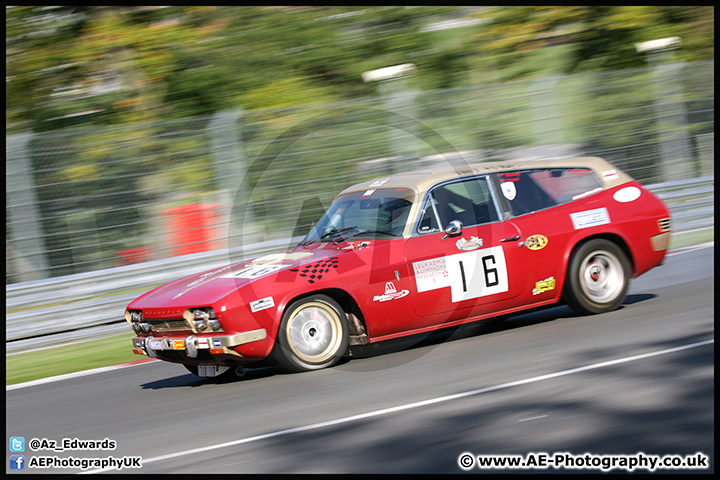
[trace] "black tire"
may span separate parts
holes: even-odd
[[[278,332],[275,349],[275,359],[284,367],[293,372],[311,371],[329,367],[337,363],[345,353],[348,347],[348,329],[346,316],[339,304],[329,297],[322,295],[316,295],[293,302],[284,313]]]
[[[564,290],[564,296],[567,303],[572,309],[581,314],[593,314],[609,312],[618,308],[626,300],[631,274],[631,264],[625,252],[614,242],[604,239],[592,239],[578,246],[572,254],[568,268],[566,284]]]

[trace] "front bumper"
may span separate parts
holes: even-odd
[[[265,328],[237,334],[218,334],[210,336],[198,337],[194,335],[189,335],[185,337],[137,337],[133,338],[134,353],[145,354],[152,358],[157,358],[157,351],[169,350],[176,351],[183,351],[188,358],[196,358],[199,350],[207,350],[212,354],[227,354],[239,356],[239,354],[232,349],[237,346],[256,341],[263,340],[268,336]]]

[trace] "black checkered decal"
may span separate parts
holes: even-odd
[[[299,272],[299,276],[307,278],[308,282],[312,284],[316,281],[322,279],[323,275],[330,271],[330,269],[337,268],[339,262],[338,257],[330,257],[314,264],[307,265],[299,269],[292,269],[293,272]]]

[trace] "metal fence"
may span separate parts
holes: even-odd
[[[554,77],[469,88],[423,92],[405,90],[403,82],[385,84],[382,97],[348,102],[246,112],[239,109],[200,118],[169,120],[155,124],[79,127],[58,131],[9,135],[6,144],[6,284],[96,272],[105,269],[215,251],[301,234],[340,189],[366,179],[446,162],[448,158],[470,162],[562,155],[599,155],[609,160],[646,185],[714,175],[714,63],[690,64],[665,64],[652,68],[605,73]]]

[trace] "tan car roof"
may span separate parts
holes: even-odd
[[[503,161],[471,164],[445,169],[427,169],[381,177],[354,185],[341,192],[338,196],[360,191],[365,191],[373,189],[398,188],[406,188],[414,190],[417,197],[410,211],[409,218],[413,219],[417,218],[422,206],[420,205],[421,195],[436,183],[473,174],[489,173],[529,168],[589,168],[595,170],[604,180],[603,187],[607,189],[633,180],[633,178],[600,157],[571,157],[569,158],[548,158],[532,160],[512,161]],[[407,238],[412,235],[412,222],[408,222],[402,236]]]
[[[572,157],[568,158],[551,158],[530,160],[489,162],[463,165],[456,168],[419,170],[415,172],[403,173],[378,178],[351,186],[340,193],[339,195],[376,188],[411,188],[420,194],[435,184],[439,182],[472,174],[488,173],[528,168],[584,167],[594,169],[601,177],[604,172],[615,171],[617,178],[610,177],[604,183],[604,188],[610,188],[634,180],[630,176],[600,157]]]

